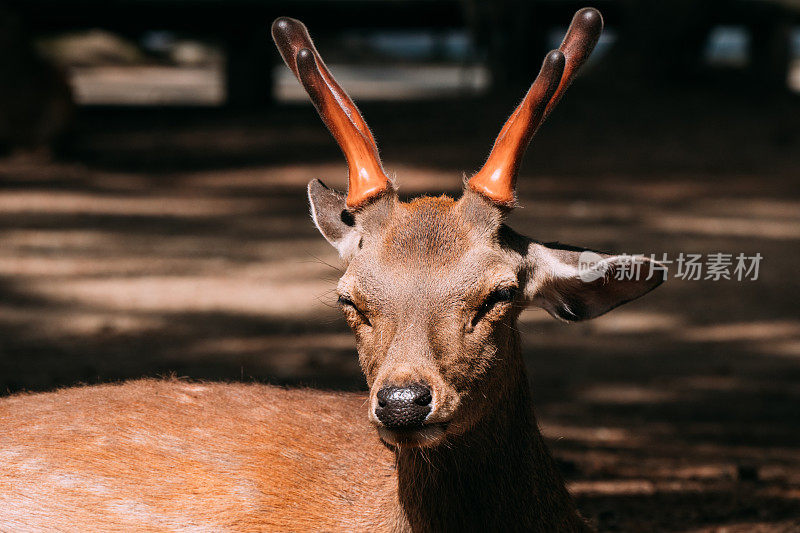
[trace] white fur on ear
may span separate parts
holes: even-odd
[[[566,246],[532,243],[529,248],[529,258],[532,271],[526,291],[531,303],[544,309],[554,317],[568,321],[577,321],[589,319],[599,316],[618,306],[642,296],[663,282],[663,266],[647,258],[622,255],[614,256]]]
[[[355,221],[346,206],[345,196],[327,187],[319,180],[312,180],[308,186],[308,194],[311,217],[316,227],[327,241],[336,248],[341,258],[348,260],[355,254],[358,249],[361,237],[356,227]]]
[[[332,239],[323,231],[312,206],[311,215],[316,227],[327,241],[335,248],[336,248],[341,258],[348,262],[353,257],[358,249],[361,237],[354,229],[352,231],[346,232],[340,239]]]

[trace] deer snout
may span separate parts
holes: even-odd
[[[413,383],[403,386],[384,386],[377,393],[377,404],[375,408],[375,415],[384,427],[392,429],[408,429],[421,427],[431,411],[432,394],[430,389],[425,383]]]

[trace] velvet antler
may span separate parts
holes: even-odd
[[[499,205],[510,208],[514,205],[516,180],[522,157],[533,135],[561,98],[573,80],[579,68],[587,59],[598,40],[603,26],[602,16],[594,8],[584,8],[576,13],[560,47],[546,56],[540,72],[524,99],[504,125],[485,164],[469,181],[469,187]]]
[[[349,177],[347,207],[357,209],[387,189],[389,181],[382,167],[374,139],[366,123],[353,102],[332,76],[316,50],[305,26],[299,21],[285,16],[274,20],[272,27],[272,36],[284,60],[305,88],[322,119],[340,146],[348,162]]]

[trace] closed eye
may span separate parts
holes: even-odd
[[[516,294],[516,287],[505,287],[493,291],[483,302],[474,315],[472,322],[473,327],[483,318],[498,305],[512,303]]]
[[[344,309],[350,309],[359,315],[359,316],[367,325],[371,325],[371,324],[365,313],[350,299],[344,296],[339,296],[337,303]]]

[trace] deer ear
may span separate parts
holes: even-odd
[[[310,204],[311,216],[316,226],[325,239],[337,249],[341,257],[347,259],[351,257],[357,249],[360,238],[353,215],[347,209],[345,196],[332,189],[328,188],[322,181],[315,179],[308,184],[308,196]]]
[[[563,245],[532,243],[529,249],[531,271],[526,289],[529,302],[543,308],[556,318],[568,321],[579,321],[594,318],[647,293],[663,282],[666,270],[662,264],[640,256],[615,256]]]

